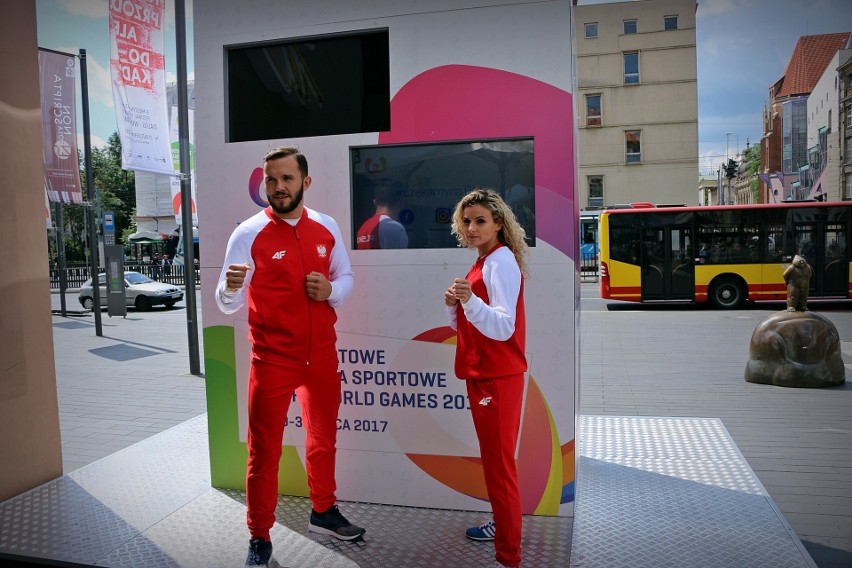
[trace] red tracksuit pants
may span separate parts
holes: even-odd
[[[302,408],[301,425],[306,428],[306,468],[310,497],[315,511],[324,512],[336,503],[335,469],[337,420],[341,397],[341,383],[336,359],[327,364],[304,367],[289,367],[272,364],[253,359],[250,368],[248,391],[248,455],[246,484],[247,524],[252,537],[262,537],[269,540],[269,532],[275,521],[274,512],[277,504],[279,463],[282,452],[283,433],[290,403],[295,391]]]
[[[516,567],[520,564],[522,529],[521,504],[515,458],[520,423],[524,385],[523,374],[493,379],[479,379],[466,381],[473,420],[479,443],[487,491],[492,507],[496,529],[494,541],[497,561],[506,566]]]

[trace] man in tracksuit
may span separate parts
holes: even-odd
[[[384,185],[375,188],[373,203],[376,207],[375,214],[362,224],[356,234],[356,248],[361,249],[403,249],[408,247],[408,236],[402,224],[396,220],[400,213],[401,201],[398,187]]]
[[[350,294],[354,277],[339,227],[333,218],[305,207],[301,198],[311,185],[306,159],[295,147],[284,147],[271,150],[264,158],[265,188],[270,206],[239,225],[231,235],[215,296],[218,307],[225,313],[233,313],[248,304],[249,337],[252,347],[248,392],[248,459],[246,485],[247,519],[250,541],[246,566],[266,566],[273,551],[270,536],[278,494],[278,466],[282,450],[282,436],[293,392],[299,397],[306,429],[306,465],[312,510],[308,530],[346,540],[361,538],[365,530],[348,522],[335,506],[335,447],[341,388],[336,349],[335,311]]]

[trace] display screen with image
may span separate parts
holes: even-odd
[[[387,28],[303,38],[289,38],[271,42],[226,47],[226,141],[231,142],[385,131],[390,129],[389,35]]]
[[[528,246],[535,246],[535,192],[533,138],[525,138],[355,147],[350,148],[350,162],[352,181],[352,207],[353,248],[369,249],[392,248],[424,249],[458,247],[457,239],[451,233],[452,214],[458,201],[473,189],[488,188],[497,191],[511,208],[526,232]]]

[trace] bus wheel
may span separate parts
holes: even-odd
[[[734,309],[743,304],[746,298],[746,292],[743,283],[737,279],[730,277],[724,277],[717,280],[712,286],[710,291],[709,300],[714,307],[721,309]]]

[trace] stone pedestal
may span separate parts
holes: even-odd
[[[749,359],[745,371],[745,380],[749,382],[789,387],[817,388],[839,385],[845,383],[845,368],[841,356],[841,350],[838,331],[833,323],[821,314],[805,311],[784,311],[773,314],[755,328],[750,342]]]

